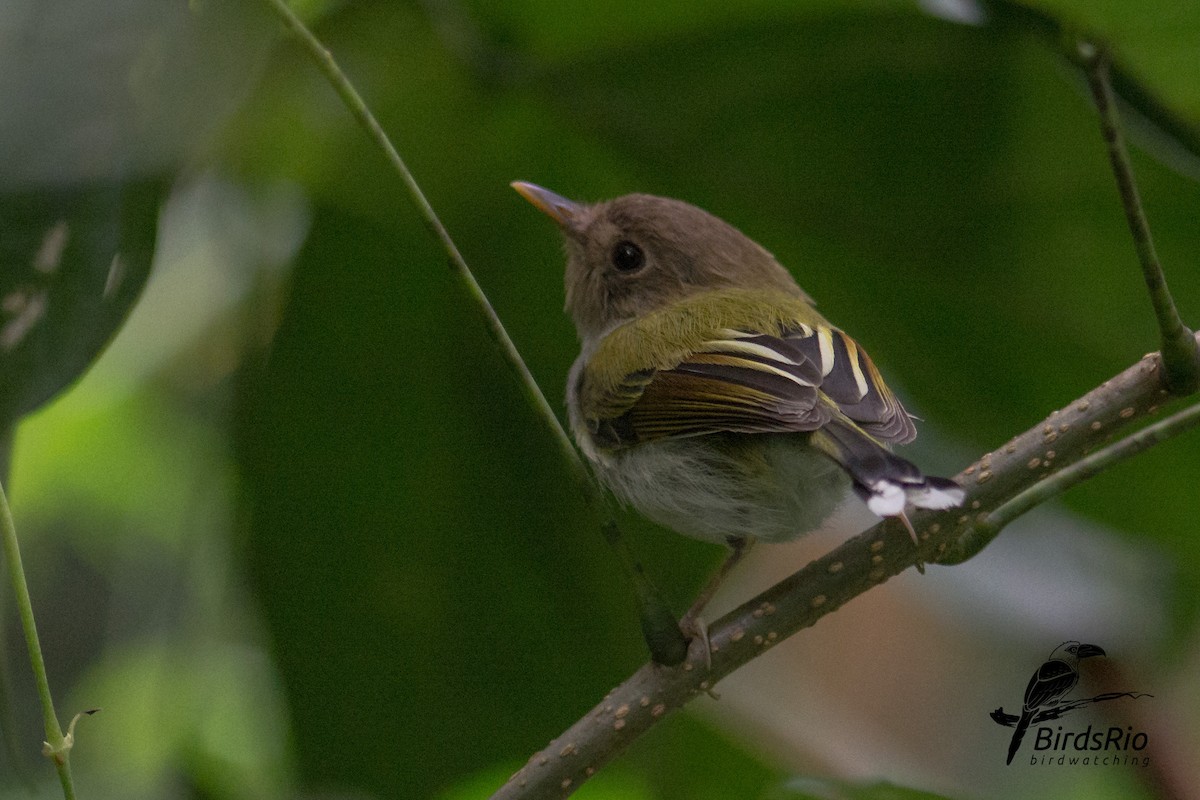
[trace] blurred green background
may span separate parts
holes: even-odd
[[[132,305],[128,320],[89,372],[16,426],[8,486],[60,715],[103,707],[79,725],[73,761],[82,798],[476,798],[487,794],[646,659],[630,594],[553,445],[393,174],[301,50],[255,2],[17,0],[0,9],[0,238],[7,326],[25,312],[33,334],[13,348],[0,328],[1,408],[13,420],[71,381]],[[1186,122],[1200,120],[1200,9],[1166,0],[1038,3],[1033,16],[1006,4],[885,2],[419,2],[309,2],[301,10],[346,70],[412,167],[556,410],[577,342],[561,307],[561,252],[556,230],[507,187],[522,178],[586,201],[638,190],[684,198],[728,220],[774,252],[832,319],[857,336],[924,424],[910,454],[931,472],[951,474],[1154,349],[1158,338],[1090,104],[1044,26],[1055,19],[1108,36],[1123,67]],[[1200,751],[1200,461],[1195,434],[1168,443],[1037,510],[968,565],[900,576],[780,646],[719,687],[723,697],[667,719],[578,794],[594,798],[904,797],[880,782],[956,797],[1167,797],[1200,784],[1192,754]],[[987,718],[1000,705],[1012,712],[1033,669],[1066,638],[1103,645],[1109,662],[1081,692],[1132,688],[1155,697],[1100,705],[1072,721],[1144,729],[1153,743],[1151,767],[1003,766],[1009,732]],[[1132,157],[1161,256],[1185,320],[1200,326],[1200,168],[1186,128],[1167,138],[1141,120]],[[20,630],[4,590],[7,752],[0,756],[0,797],[56,796]],[[721,551],[624,518],[650,573],[681,612]],[[733,603],[834,545],[847,532],[830,531],[794,546],[763,548],[728,589]],[[36,265],[46,231],[65,219],[71,232],[57,271]]]

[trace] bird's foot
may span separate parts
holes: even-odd
[[[712,656],[711,643],[707,624],[705,620],[690,610],[681,618],[679,625],[682,632],[701,647],[706,667],[711,671],[712,663]]]

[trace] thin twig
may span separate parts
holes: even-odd
[[[1175,395],[1187,395],[1200,389],[1200,352],[1190,330],[1182,322],[1159,261],[1137,187],[1119,124],[1117,108],[1109,76],[1109,56],[1105,47],[1081,40],[1078,45],[1078,54],[1096,105],[1100,126],[1129,227],[1160,330],[1164,385]]]
[[[551,431],[560,450],[590,500],[600,493],[569,438],[484,292],[443,224],[400,155],[377,120],[336,62],[332,54],[307,28],[283,0],[264,0],[297,38],[355,118],[383,153],[404,184],[425,225],[446,252],[450,266],[484,317],[489,333],[520,380],[527,399]]]
[[[0,734],[3,738],[5,753],[13,771],[31,792],[35,791],[36,785],[21,752],[18,748],[15,717],[13,710],[10,673],[7,659],[0,659]],[[15,426],[11,426],[0,434],[0,485],[8,483]],[[0,641],[6,640],[7,606],[0,595]]]
[[[25,575],[14,523],[4,490],[0,485],[0,534],[11,581],[16,597],[17,608],[24,634],[42,711],[46,739],[43,751],[55,764],[66,800],[74,800],[75,795],[69,762],[69,756],[72,740],[64,736],[55,711]]]
[[[639,615],[648,646],[658,663],[678,664],[686,654],[686,640],[657,589],[648,579],[613,521],[614,511],[608,496],[599,486],[581,459],[494,309],[448,232],[384,130],[336,62],[332,55],[291,10],[284,0],[264,0],[300,42],[358,122],[384,154],[403,182],[424,223],[446,252],[450,266],[483,315],[488,330],[511,368],[518,376],[527,400],[550,430],[588,505],[598,510],[602,518],[602,530],[639,600]]]

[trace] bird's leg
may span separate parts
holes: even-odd
[[[684,616],[684,620],[697,618],[715,594],[729,573],[751,549],[754,540],[746,537],[730,537],[728,541],[731,551],[724,561],[704,586],[693,603]]]
[[[711,669],[711,651],[706,624],[700,615],[733,568],[741,561],[751,548],[755,540],[748,537],[730,537],[728,541],[731,551],[722,564],[706,583],[691,606],[680,620],[680,628],[685,634],[701,640],[704,650],[706,663]]]

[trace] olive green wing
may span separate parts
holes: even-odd
[[[814,431],[835,420],[850,420],[869,435],[886,442],[907,442],[916,435],[912,420],[883,381],[873,363],[852,338],[830,325],[782,322],[768,333],[751,329],[721,328],[688,343],[687,349],[659,359],[656,366],[627,371],[614,381],[585,368],[581,378],[580,394],[584,421],[601,447],[616,448],[659,439],[727,432],[757,433]]]

